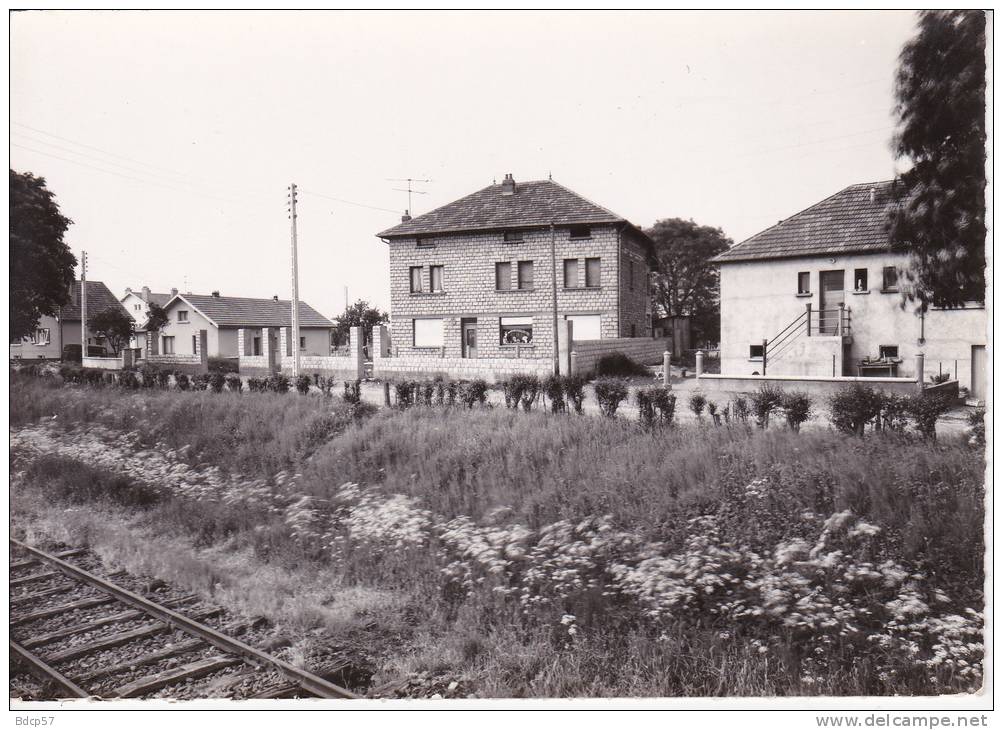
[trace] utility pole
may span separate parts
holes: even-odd
[[[81,271],[80,294],[81,318],[81,358],[86,357],[88,353],[87,320],[87,289],[86,284],[87,252],[83,251],[81,257]]]
[[[297,195],[297,185],[293,182],[289,187],[289,218],[291,222],[291,270],[292,275],[291,330],[291,346],[293,366],[293,378],[297,377],[300,373],[300,336],[298,306],[298,271],[297,248],[297,215],[296,211]]]
[[[551,242],[552,294],[553,324],[553,361],[554,375],[559,376],[560,372],[558,333],[559,328],[558,319],[557,288],[556,247],[556,232],[553,220],[550,225]]]

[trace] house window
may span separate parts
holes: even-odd
[[[632,323],[630,326],[630,337],[636,337],[636,324]]]
[[[258,337],[253,337],[253,349],[252,351],[254,356],[262,356],[261,340],[261,336],[256,336]]]
[[[883,267],[882,276],[882,291],[897,291],[898,276],[896,267],[892,266]]]
[[[50,329],[46,328],[41,328],[36,330],[33,341],[33,344],[38,345],[46,345],[50,344]]]
[[[565,259],[563,263],[564,281],[564,288],[574,288],[578,287],[578,259]]]
[[[421,348],[443,347],[443,319],[438,319],[422,318],[424,319],[413,319],[413,346]]]
[[[174,343],[175,339],[174,336],[162,336],[162,353],[166,355],[170,355],[175,353],[175,348]]]
[[[533,261],[519,261],[517,270],[518,280],[518,289],[532,289],[534,284]]]
[[[198,339],[196,335],[192,335],[192,353],[197,355],[198,351]]]
[[[180,323],[188,323],[188,311],[184,310],[178,310],[178,317],[177,321]]]
[[[899,358],[898,354],[899,350],[897,345],[893,346],[889,345],[881,345],[879,348],[879,359],[892,358]]]
[[[521,344],[528,344],[532,342],[533,321],[531,317],[502,317],[500,320],[500,344],[504,345]]]
[[[507,243],[520,243],[524,240],[522,231],[504,231],[504,241]]]
[[[497,262],[495,266],[496,270],[496,290],[507,290],[511,289],[511,262]]]
[[[628,284],[629,290],[634,291],[634,261],[629,259],[628,264]]]
[[[854,290],[859,292],[868,291],[868,271],[865,267],[864,269],[855,269],[854,274]]]
[[[565,319],[573,322],[572,335],[575,342],[587,340],[596,340],[601,339],[601,315],[565,315]]]
[[[302,336],[299,339],[299,349],[301,350],[305,350],[306,348],[306,338]]]
[[[569,230],[569,235],[571,239],[586,239],[591,238],[591,233],[590,226],[586,225],[572,225]]]
[[[798,294],[810,294],[810,272],[799,272],[797,276],[797,290]]]
[[[586,287],[599,287],[601,279],[601,258],[586,258],[585,262],[586,266]]]
[[[421,237],[416,238],[416,243],[418,248],[431,248],[435,247],[434,239]]]
[[[430,266],[431,291],[435,292],[439,292],[443,291],[443,266],[441,265]]]
[[[135,304],[134,306],[134,310],[136,311],[140,311],[141,309],[141,305],[139,304]]]
[[[409,271],[410,285],[410,293],[418,293],[422,291],[422,271],[423,267],[418,266],[416,267],[410,267]]]
[[[764,347],[761,343],[757,345],[749,345],[749,359],[762,359],[764,352]]]

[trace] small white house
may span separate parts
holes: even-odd
[[[154,303],[162,307],[174,296],[179,292],[176,288],[172,288],[169,293],[156,293],[151,291],[149,287],[144,286],[139,290],[134,290],[128,286],[125,291],[125,295],[119,300],[135,322],[136,335],[130,341],[130,348],[143,348],[145,341],[145,327],[148,317],[150,304]]]
[[[932,309],[921,315],[903,301],[898,286],[899,273],[908,265],[908,255],[891,251],[886,229],[886,212],[900,190],[890,181],[852,185],[719,254],[721,298],[721,373],[734,375],[869,376],[915,377],[915,355],[924,353],[926,380],[946,372],[978,400],[985,399],[986,377],[987,318],[984,302],[971,302],[962,309]]]
[[[278,338],[278,329],[291,326],[292,312],[290,300],[264,299],[220,296],[218,291],[210,295],[176,294],[165,304],[168,322],[156,339],[157,355],[198,355],[198,333],[204,329],[207,333],[207,357],[238,358],[238,329],[247,330],[247,345],[251,350],[244,355],[260,355],[264,349],[261,337],[263,328],[269,330],[271,338]],[[298,307],[300,332],[300,353],[304,355],[330,355],[331,331],[335,324],[301,300]],[[271,348],[277,351],[277,339]]]

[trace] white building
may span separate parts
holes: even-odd
[[[904,301],[897,285],[899,272],[908,265],[908,255],[891,252],[885,226],[887,206],[894,203],[895,187],[890,181],[853,185],[738,244],[717,257],[721,274],[721,372],[726,375],[887,376],[915,377],[915,354],[924,353],[926,381],[939,373],[947,373],[980,400],[985,399],[986,375],[987,318],[984,302],[973,302],[958,310],[932,309],[921,315]]]
[[[143,348],[145,341],[145,326],[148,317],[150,304],[154,303],[162,307],[166,305],[169,300],[179,292],[176,288],[172,288],[170,293],[153,293],[148,286],[143,286],[138,292],[127,286],[125,294],[119,301],[136,322],[135,328],[136,334],[130,341],[130,348]]]

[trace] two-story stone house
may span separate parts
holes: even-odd
[[[558,320],[572,320],[574,342],[629,338],[651,338],[651,323],[648,266],[651,239],[624,218],[549,179],[518,183],[510,174],[502,181],[413,219],[405,215],[400,224],[376,234],[389,245],[391,292],[390,335],[395,356],[434,354],[445,358],[492,359],[516,357],[550,358],[554,350],[554,294]]]
[[[925,378],[944,372],[972,391],[974,399],[985,399],[987,320],[984,303],[973,302],[960,309],[932,309],[920,315],[913,306],[904,306],[897,279],[909,264],[908,255],[891,250],[886,228],[887,210],[905,192],[890,181],[852,185],[719,254],[721,297],[721,373],[734,375],[859,376],[915,377],[916,354],[925,355]]]

